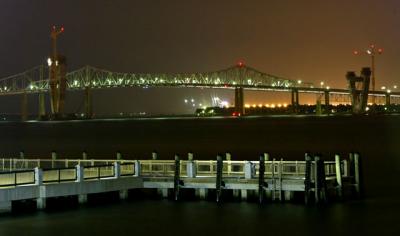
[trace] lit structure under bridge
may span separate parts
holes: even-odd
[[[299,106],[299,93],[312,93],[324,99],[326,105],[329,105],[331,97],[336,101],[344,103],[352,103],[349,89],[335,89],[327,87],[323,88],[314,87],[312,83],[289,79],[268,74],[247,66],[242,63],[238,64],[229,68],[211,72],[195,73],[126,73],[114,72],[89,66],[65,74],[65,76],[59,76],[67,80],[59,84],[65,84],[65,90],[85,90],[85,109],[87,118],[92,116],[91,96],[90,89],[105,89],[127,87],[172,87],[195,88],[210,88],[235,89],[235,110],[237,113],[244,114],[244,89],[249,90],[259,90],[291,92],[292,107]],[[42,65],[19,74],[0,79],[0,96],[13,95],[20,94],[24,96],[21,115],[26,116],[27,105],[27,94],[39,93],[39,115],[45,115],[44,100],[44,94],[51,91],[51,81],[49,78],[49,67]],[[383,97],[386,102],[390,104],[390,98],[395,97],[400,98],[400,93],[392,93],[385,91],[373,91],[368,94],[370,96]],[[56,101],[51,101],[53,105]],[[56,86],[59,89],[58,83]]]

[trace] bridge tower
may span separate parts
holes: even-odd
[[[292,111],[295,113],[297,113],[299,109],[298,110],[299,106],[299,92],[297,88],[293,88],[291,91],[291,99]]]
[[[355,72],[349,71],[351,72],[347,72],[346,77],[349,84],[349,87],[352,105],[353,113],[358,114],[365,112],[368,100],[369,84],[370,84],[371,70],[369,67],[366,67],[361,69],[361,76],[356,76]],[[361,90],[356,89],[360,86]]]
[[[240,82],[239,81],[239,86],[235,87],[235,105],[234,110],[236,114],[244,115],[245,114],[244,97],[244,88],[242,87],[244,79],[244,76],[246,68],[243,62],[239,61],[237,64],[238,71],[237,76]]]
[[[244,91],[243,87],[236,87],[235,90],[235,113],[240,113],[240,115],[244,115],[245,114],[244,99]]]
[[[48,60],[48,64],[50,68],[49,72],[50,82],[50,93],[51,111],[53,116],[57,117],[62,115],[64,111],[64,107],[66,86],[66,57],[57,53],[57,39],[60,34],[64,32],[64,27],[57,29],[54,25],[50,35],[52,42],[52,52],[51,56]]]

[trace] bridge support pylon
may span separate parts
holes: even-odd
[[[45,94],[43,93],[39,93],[38,98],[38,117],[39,119],[45,116],[46,115],[45,100]]]
[[[26,121],[28,118],[28,96],[26,92],[25,91],[22,95],[21,110],[21,119],[22,121]]]
[[[298,112],[299,100],[299,93],[297,89],[292,89],[291,94],[291,103],[293,110],[294,113]]]
[[[85,93],[84,91],[85,101],[85,117],[89,119],[91,119],[93,115],[92,100],[92,96],[91,92],[90,87],[85,87]]]
[[[390,106],[391,102],[390,94],[388,92],[385,96],[386,100],[385,104],[387,105],[385,106]]]
[[[329,109],[330,103],[330,94],[328,90],[327,89],[324,93],[325,99],[325,113],[328,114],[330,113]]]
[[[357,114],[364,113],[366,109],[368,98],[369,86],[371,73],[371,69],[368,67],[364,67],[366,68],[362,68],[361,75],[362,76],[356,76],[355,72],[347,72],[346,77],[348,81],[353,111],[353,113]],[[357,84],[355,83],[361,83],[361,90],[357,90]]]
[[[240,113],[238,114],[243,115],[245,114],[244,97],[244,91],[243,87],[236,87],[235,90],[235,113]]]

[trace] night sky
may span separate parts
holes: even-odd
[[[110,70],[124,72],[189,72],[218,70],[230,66],[243,59],[246,64],[268,73],[294,79],[300,79],[318,84],[321,80],[332,87],[346,87],[345,75],[348,70],[360,71],[361,66],[369,66],[369,58],[365,56],[353,56],[352,51],[366,49],[370,43],[375,43],[386,51],[377,60],[377,88],[400,84],[398,80],[400,55],[400,2],[395,0],[344,0],[326,1],[306,0],[232,1],[148,0],[144,1],[124,0],[35,0],[0,0],[0,77],[18,73],[45,62],[50,50],[49,32],[52,25],[64,25],[66,30],[59,41],[60,52],[67,56],[69,69],[73,70],[87,64]],[[96,91],[95,96],[95,112],[142,111],[157,113],[180,113],[193,111],[182,102],[184,98],[194,97],[198,101],[210,99],[210,93],[232,101],[233,91],[210,90],[156,89],[121,89],[110,91]],[[0,98],[0,112],[19,112],[18,98]],[[269,102],[265,95],[247,93],[246,103]],[[68,109],[72,111],[79,109],[80,98],[70,93]]]

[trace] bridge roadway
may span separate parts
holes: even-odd
[[[173,192],[177,200],[180,189],[194,189],[198,198],[206,199],[209,190],[221,191],[231,190],[235,196],[245,200],[249,194],[261,192],[274,200],[292,200],[294,192],[305,192],[308,197],[312,191],[315,195],[315,201],[320,200],[322,188],[325,194],[330,191],[342,193],[343,187],[359,189],[358,161],[354,164],[353,168],[347,160],[341,160],[337,155],[334,162],[322,162],[323,176],[316,164],[317,156],[314,161],[309,158],[304,161],[260,161],[207,161],[191,160],[185,161],[149,160],[54,160],[2,159],[0,177],[0,210],[11,211],[12,201],[31,200],[36,200],[38,210],[46,207],[46,199],[55,197],[76,196],[80,203],[86,203],[88,194],[118,191],[121,199],[128,198],[128,189],[158,189],[164,198]],[[319,179],[324,176],[322,186]],[[268,158],[268,153],[263,156]],[[358,154],[354,159],[358,160]]]

